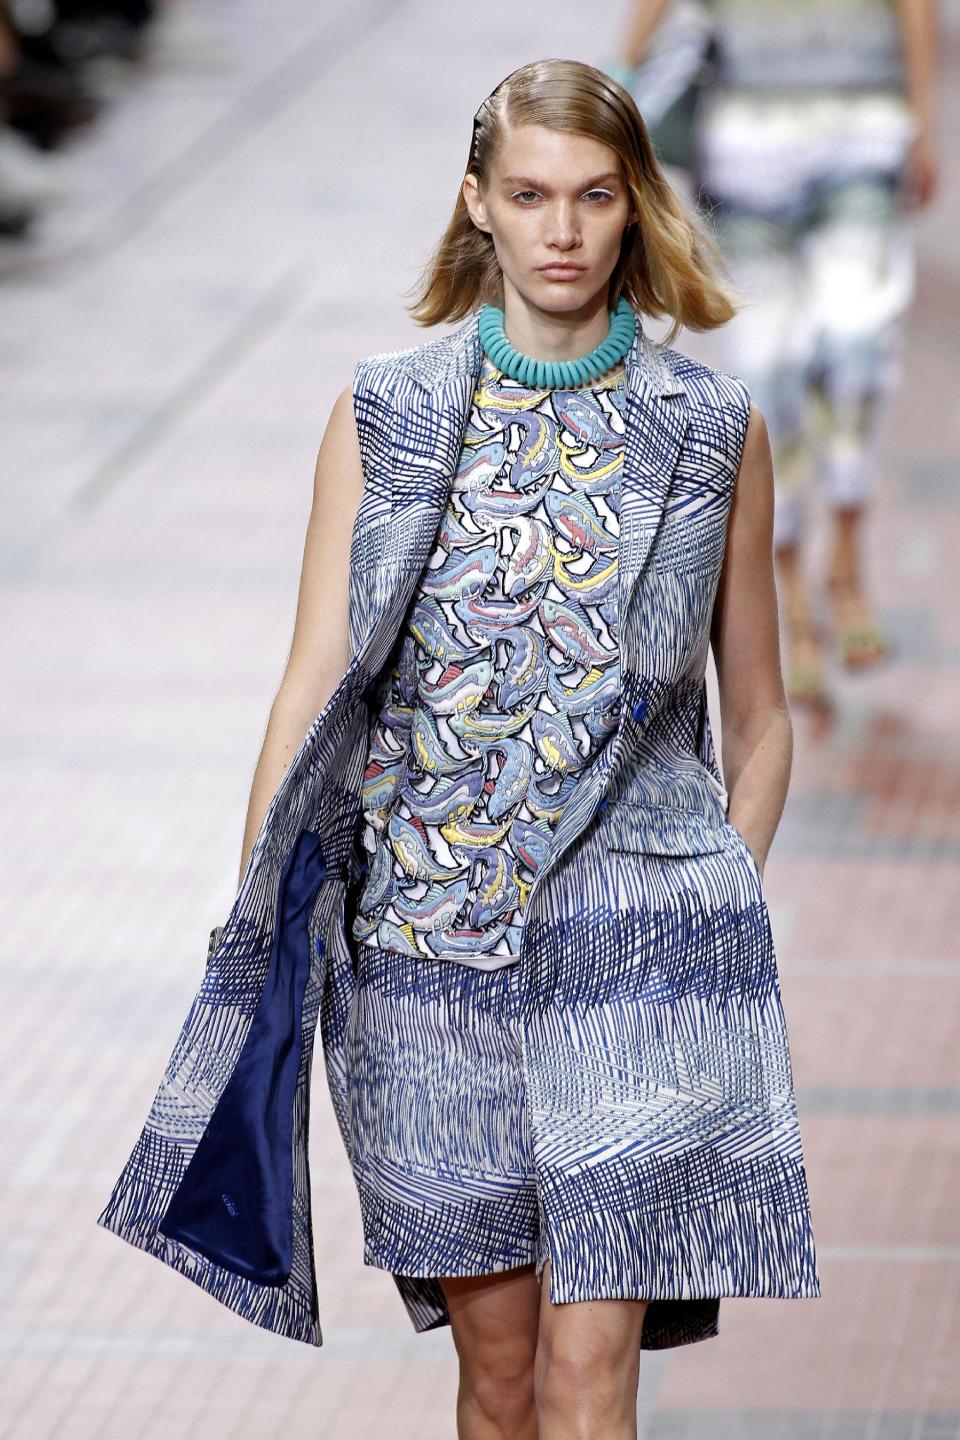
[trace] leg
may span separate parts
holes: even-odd
[[[628,1440],[637,1440],[636,1413],[642,1327],[647,1304],[644,1300],[602,1300],[554,1305],[549,1298],[551,1266],[548,1259],[543,1271],[539,1332],[535,1365],[535,1382],[539,1440]]]
[[[802,550],[796,539],[780,541],[774,549],[779,592],[782,594],[788,653],[786,688],[790,701],[820,709],[829,705],[829,694],[826,682],[821,641],[808,585],[802,566]]]
[[[874,622],[862,579],[861,540],[864,519],[875,484],[881,423],[893,382],[899,320],[911,289],[911,268],[897,214],[898,188],[893,175],[855,175],[842,184],[831,184],[823,199],[823,219],[814,240],[811,265],[816,278],[815,306],[822,320],[820,366],[826,437],[823,480],[834,528],[829,584],[841,657],[849,667],[860,667],[881,658],[888,650],[885,638]]]
[[[440,1278],[450,1314],[453,1339],[459,1360],[460,1379],[457,1403],[457,1440],[537,1440],[537,1423],[534,1399],[534,1361],[537,1343],[540,1290],[532,1264],[506,1271],[471,1277]]]
[[[862,669],[888,654],[889,643],[884,633],[875,622],[862,579],[861,536],[865,505],[853,505],[843,508],[835,506],[833,510],[834,530],[833,550],[829,575],[829,587],[833,604],[841,656],[848,669]]]
[[[740,288],[749,302],[728,326],[725,338],[727,367],[746,380],[767,421],[773,455],[776,491],[773,541],[783,602],[787,693],[792,702],[820,706],[828,702],[822,648],[802,564],[802,554],[811,463],[809,378],[812,336],[806,321],[805,269],[799,245],[802,216],[752,213],[729,204],[721,207],[717,233]]]

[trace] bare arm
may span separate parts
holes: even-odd
[[[621,50],[624,62],[634,67],[643,60],[657,30],[671,4],[671,0],[636,0],[630,12]]]
[[[261,751],[254,775],[244,831],[239,879],[243,878],[254,843],[271,800],[311,724],[339,683],[349,664],[348,594],[350,545],[364,480],[350,386],[336,397],[316,461],[312,505],[306,533],[293,639],[285,671],[272,705]]]
[[[721,716],[723,769],[729,800],[728,819],[742,832],[762,872],[786,799],[792,760],[792,727],[782,678],[772,540],[774,492],[772,460],[766,425],[761,412],[753,405],[730,511],[726,550],[714,611],[711,636],[717,671]]]
[[[896,0],[904,55],[907,97],[917,123],[917,130],[911,160],[911,203],[921,207],[931,200],[936,190],[938,179],[934,129],[934,86],[936,65],[937,17],[935,0]]]

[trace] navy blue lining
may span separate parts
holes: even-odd
[[[293,1254],[293,1111],[300,1060],[302,1003],[311,964],[308,930],[313,898],[328,873],[318,834],[304,830],[292,848],[281,871],[275,931],[267,974],[249,1031],[231,1076],[158,1228],[162,1234],[183,1243],[225,1269],[264,1285],[284,1285],[290,1277]]]

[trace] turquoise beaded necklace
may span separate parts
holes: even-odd
[[[598,378],[625,356],[633,341],[636,323],[635,312],[626,297],[621,297],[615,310],[610,315],[610,326],[606,338],[588,354],[572,360],[546,361],[523,355],[510,344],[505,335],[503,309],[490,304],[484,305],[479,312],[478,331],[483,349],[502,374],[539,388],[573,388]]]

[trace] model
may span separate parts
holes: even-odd
[[[238,897],[212,941],[206,970],[150,1115],[99,1223],[186,1275],[250,1322],[320,1345],[308,1164],[311,1052],[318,1022],[330,1094],[359,1193],[366,1263],[391,1272],[415,1330],[450,1324],[460,1364],[459,1436],[634,1436],[639,1353],[715,1336],[721,1296],[814,1297],[820,1294],[788,1043],[761,871],[786,797],[793,741],[780,670],[772,548],[773,475],[763,420],[741,382],[652,343],[642,331],[642,313],[703,330],[726,322],[734,308],[709,251],[661,174],[634,101],[598,69],[549,59],[516,70],[480,105],[457,205],[412,308],[419,323],[463,322],[427,343],[364,358],[333,408],[318,458],[293,645],[254,780]],[[706,712],[705,665],[712,644],[720,689],[725,790]]]
[[[865,523],[889,445],[888,420],[899,374],[904,324],[914,284],[910,216],[935,194],[938,170],[934,141],[936,0],[745,0],[635,0],[624,45],[626,70],[618,73],[644,107],[647,91],[661,103],[686,69],[698,73],[676,113],[686,117],[688,162],[695,188],[712,222],[741,294],[749,301],[724,333],[724,361],[745,377],[769,422],[776,476],[774,547],[786,622],[787,689],[790,700],[821,710],[832,706],[818,606],[819,590],[806,573],[817,560],[812,520],[813,484],[821,490],[830,530],[825,569],[837,653],[846,670],[863,671],[890,655],[891,641],[875,617],[865,578]],[[662,20],[677,27],[651,48]],[[713,58],[698,72],[697,44]]]

